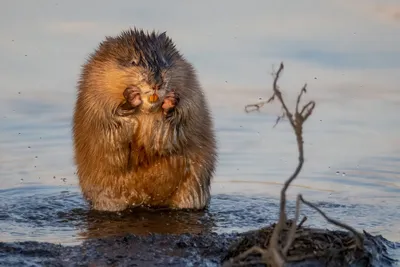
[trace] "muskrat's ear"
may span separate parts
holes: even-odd
[[[164,32],[163,32],[158,36],[158,40],[163,41],[165,41],[167,39],[166,32],[165,30]]]

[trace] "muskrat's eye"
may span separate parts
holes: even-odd
[[[131,62],[131,65],[136,66],[139,64],[139,59],[137,58],[133,58]]]
[[[130,62],[132,66],[138,66],[140,63],[141,59],[141,55],[138,53],[133,53],[132,55],[131,62]]]

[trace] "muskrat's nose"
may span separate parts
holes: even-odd
[[[159,90],[162,84],[162,79],[161,75],[159,71],[156,71],[149,79],[149,84],[153,90]]]

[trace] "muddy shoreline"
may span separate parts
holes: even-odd
[[[221,266],[221,261],[229,252],[233,245],[245,237],[250,238],[247,243],[252,243],[251,238],[256,239],[257,231],[250,229],[259,229],[276,221],[277,201],[269,197],[217,194],[212,196],[210,207],[203,212],[171,211],[160,211],[141,209],[119,213],[110,213],[96,212],[89,209],[77,190],[52,189],[32,188],[5,190],[0,195],[0,266]],[[366,214],[377,209],[365,204],[337,204],[320,200],[317,205],[331,214],[339,214],[344,221],[350,221],[359,230],[363,229],[360,222],[366,220]],[[305,225],[312,227],[329,227],[318,215],[305,208],[304,212],[309,218]],[[388,256],[392,257],[392,250],[395,254],[394,258],[399,259],[400,244],[390,242],[379,236],[376,238],[377,244],[389,247]],[[288,211],[293,214],[295,206],[293,201],[288,202]],[[358,217],[360,221],[349,218],[349,215]],[[372,227],[366,226],[366,230],[371,232]],[[309,262],[313,266],[322,266]]]
[[[221,260],[227,255],[236,243],[244,238],[254,238],[258,231],[250,231],[245,233],[220,234],[214,233],[184,234],[150,234],[145,236],[129,234],[117,237],[94,238],[84,241],[81,245],[66,246],[43,242],[34,242],[28,241],[24,242],[0,243],[0,266],[208,266],[221,266]],[[373,266],[396,266],[386,250],[400,248],[400,244],[390,242],[380,236],[375,236],[374,241],[369,244],[375,260]],[[314,261],[293,265],[289,266],[326,266]],[[343,266],[334,264],[328,266]],[[264,266],[262,265],[249,265],[253,266]]]
[[[0,243],[0,265],[3,266],[220,266],[221,256],[227,253],[229,245],[239,237],[239,234],[223,234],[221,235],[208,233],[196,235],[192,234],[175,235],[163,234],[153,234],[146,236],[139,236],[130,234],[120,237],[95,238],[84,242],[80,245],[74,246],[65,246],[41,242]]]

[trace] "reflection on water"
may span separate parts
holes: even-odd
[[[269,198],[254,192],[252,196],[235,193],[226,194],[221,192],[213,195],[210,206],[206,211],[197,212],[138,209],[119,213],[98,212],[89,210],[81,196],[77,187],[73,186],[29,186],[24,188],[10,189],[5,189],[0,192],[0,234],[1,240],[6,242],[32,240],[68,245],[78,244],[87,239],[100,237],[119,236],[129,233],[140,235],[155,233],[179,234],[188,233],[195,234],[215,232],[222,233],[240,232],[261,227],[271,223],[277,219],[278,202],[276,198]],[[397,219],[399,215],[400,205],[394,211],[390,206],[371,204],[350,204],[345,198],[338,201],[332,195],[322,201],[313,200],[316,204],[330,215],[359,228],[364,229],[373,234],[391,235],[393,241],[393,232],[398,226]],[[308,219],[305,225],[317,227],[331,227],[317,214],[305,206],[302,210],[302,216],[306,215]],[[288,200],[288,211],[293,217],[295,205],[294,200]],[[226,182],[228,186],[238,187]],[[371,210],[375,211],[372,216]]]
[[[271,65],[285,61],[285,71],[280,83],[283,91],[291,104],[304,82],[308,82],[308,97],[317,100],[316,110],[305,126],[305,144],[306,162],[303,171],[289,192],[290,199],[295,199],[295,194],[302,191],[309,200],[323,203],[330,215],[375,234],[379,233],[393,241],[400,241],[400,169],[400,117],[398,113],[400,102],[400,75],[399,22],[395,14],[399,7],[396,1],[382,1],[378,4],[371,0],[326,2],[307,0],[300,4],[257,0],[253,4],[203,1],[189,4],[173,1],[166,3],[121,1],[117,4],[105,1],[96,1],[96,13],[92,12],[93,3],[72,1],[57,3],[51,1],[25,2],[23,10],[11,1],[1,10],[0,63],[0,208],[0,240],[44,240],[54,242],[74,243],[82,238],[111,234],[158,232],[242,231],[263,225],[275,219],[280,186],[296,166],[297,154],[295,140],[288,124],[284,122],[272,129],[280,110],[277,104],[267,106],[259,113],[245,114],[244,105],[270,97]],[[100,215],[89,212],[79,193],[72,157],[70,128],[76,81],[83,61],[103,37],[133,25],[152,29],[167,30],[179,48],[196,67],[209,99],[215,120],[220,153],[218,169],[213,185],[213,198],[209,211],[202,213],[139,212],[116,215]],[[319,226],[327,224],[311,211],[309,223]]]

